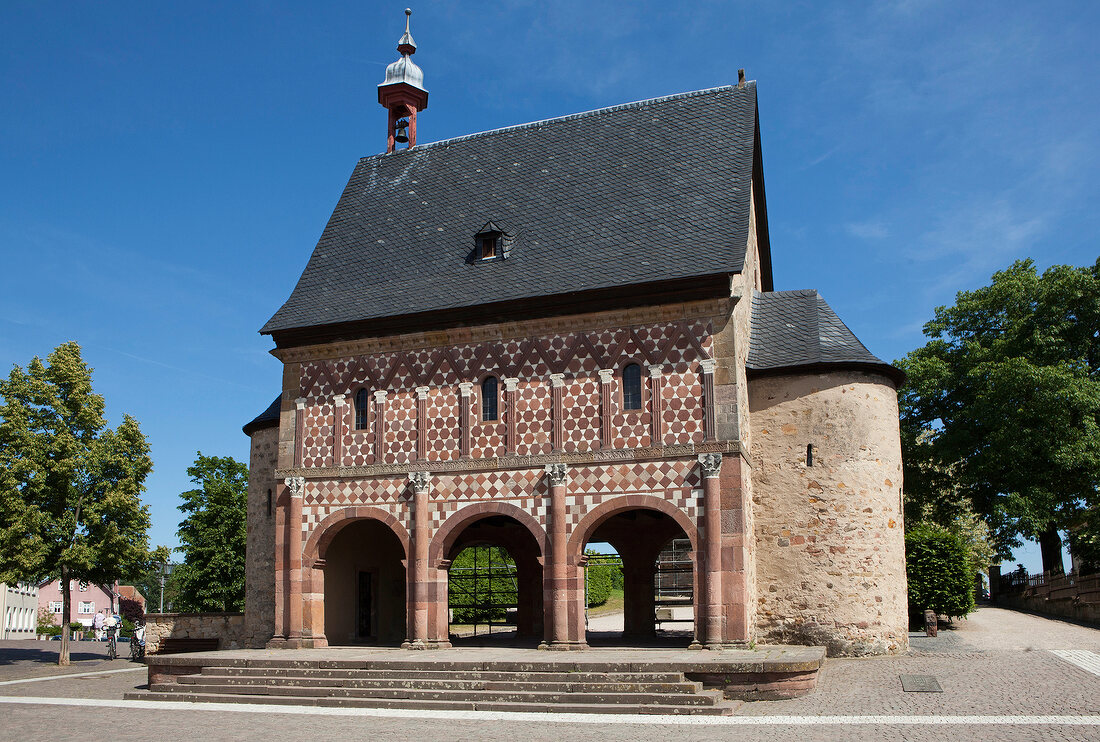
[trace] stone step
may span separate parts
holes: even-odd
[[[267,685],[262,683],[233,685],[212,683],[194,684],[159,683],[150,687],[151,691],[170,694],[241,695],[272,697],[360,698],[401,699],[424,701],[499,702],[516,702],[530,704],[542,704],[647,705],[657,704],[671,706],[714,706],[721,700],[721,693],[714,691],[706,691],[695,694],[669,694],[637,692],[554,692],[537,689],[517,690],[445,690],[404,688],[312,687]]]
[[[218,675],[205,672],[201,674],[178,676],[175,682],[186,685],[246,685],[259,683],[276,686],[371,688],[402,688],[409,689],[522,691],[535,689],[552,692],[642,692],[672,694],[693,694],[702,690],[702,684],[685,680],[678,682],[572,681],[533,679],[496,680],[479,678],[473,679],[415,679],[396,677],[373,678],[369,677],[302,677],[286,675]]]
[[[708,706],[695,706],[660,704],[625,704],[573,703],[555,704],[489,701],[428,700],[422,699],[291,696],[271,696],[236,694],[215,694],[184,692],[137,691],[124,694],[125,700],[137,700],[230,703],[249,703],[333,707],[427,710],[454,710],[609,714],[638,714],[726,716],[732,714],[737,704],[727,703]]]
[[[524,682],[546,681],[557,682],[641,682],[674,683],[685,681],[683,674],[678,672],[606,672],[524,671],[418,669],[356,668],[330,668],[311,666],[266,667],[248,666],[242,667],[206,666],[201,669],[203,675],[267,677],[279,676],[333,678],[377,678],[443,680],[490,680]]]

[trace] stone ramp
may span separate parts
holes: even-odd
[[[811,690],[824,657],[823,648],[794,647],[714,652],[635,650],[572,652],[566,656],[531,650],[448,650],[423,654],[384,650],[284,650],[273,652],[216,652],[148,657],[150,689],[126,694],[128,700],[194,701],[381,708],[585,713],[729,715],[743,699],[794,697]]]

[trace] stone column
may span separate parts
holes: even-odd
[[[289,491],[287,524],[288,566],[288,624],[287,647],[296,648],[301,644],[303,620],[302,583],[302,518],[304,483],[304,477],[290,477],[283,480]]]
[[[564,375],[556,373],[549,376],[551,385],[552,421],[552,448],[554,452],[563,451],[563,397]]]
[[[722,548],[721,527],[721,493],[720,480],[722,456],[719,452],[698,455],[704,486],[704,527],[703,531],[704,559],[705,610],[702,635],[704,645],[709,649],[720,649],[723,642],[722,570],[721,557]]]
[[[332,466],[337,467],[343,465],[343,444],[345,424],[345,406],[346,396],[342,394],[338,394],[333,396],[334,413],[333,430],[332,453],[333,457]]]
[[[374,391],[373,395],[375,402],[375,429],[374,452],[374,463],[383,463],[385,458],[386,446],[386,406],[387,392],[384,390]]]
[[[427,400],[429,391],[429,387],[425,386],[418,386],[415,390],[417,397],[417,447],[416,454],[417,460],[423,461],[427,459],[427,437],[428,431]]]
[[[549,494],[549,535],[551,598],[551,626],[549,648],[554,649],[568,648],[570,644],[568,621],[570,592],[568,588],[567,567],[566,494],[568,483],[568,467],[563,463],[545,465]]]
[[[303,457],[304,422],[305,410],[306,401],[305,398],[298,398],[295,402],[296,407],[295,412],[295,429],[294,452],[294,467],[299,469],[302,465]]]
[[[459,400],[460,458],[471,458],[471,401],[473,382],[460,382],[459,387],[460,395]]]
[[[699,362],[702,379],[704,410],[704,423],[705,441],[716,441],[716,419],[717,409],[715,401],[714,373],[716,365],[716,361],[712,359],[704,359]]]
[[[503,378],[503,383],[506,394],[505,418],[506,426],[506,453],[513,456],[516,452],[517,442],[516,438],[518,393],[518,378]]]
[[[598,371],[600,382],[600,396],[601,400],[600,409],[600,448],[610,449],[614,447],[613,443],[612,420],[612,396],[614,392],[614,369],[603,369]]]
[[[428,585],[427,580],[429,528],[429,509],[428,498],[430,490],[430,476],[428,472],[418,471],[409,473],[410,484],[413,490],[413,527],[412,538],[411,583],[412,589],[409,602],[408,612],[410,620],[410,641],[407,648],[414,649],[427,649],[428,629]]]
[[[658,365],[648,365],[649,379],[650,403],[651,418],[650,425],[650,445],[655,447],[664,445],[663,432],[663,404],[662,391],[663,387],[662,366]]]

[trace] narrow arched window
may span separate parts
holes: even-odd
[[[482,398],[482,421],[494,421],[498,419],[498,382],[496,377],[491,376],[484,379],[481,386]]]
[[[364,430],[368,428],[368,412],[369,394],[366,388],[362,388],[357,391],[354,399],[355,415],[355,430]]]
[[[641,368],[639,364],[631,363],[623,368],[622,377],[622,390],[623,408],[626,410],[640,410],[642,406],[641,383]]]

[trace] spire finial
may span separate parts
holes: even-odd
[[[406,20],[406,26],[404,34],[399,41],[397,49],[402,55],[410,55],[415,53],[416,49],[416,45],[411,35],[410,28],[411,12],[410,8],[405,8]]]

